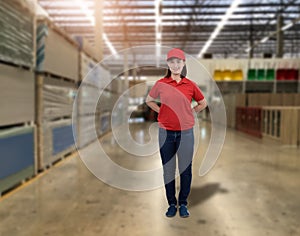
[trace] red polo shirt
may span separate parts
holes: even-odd
[[[184,78],[178,83],[171,78],[163,78],[158,80],[150,91],[148,95],[155,99],[160,98],[161,105],[159,114],[158,115],[158,120],[160,127],[169,130],[184,130],[192,128],[194,125],[194,118],[192,109],[191,104],[193,98],[197,102],[205,99],[202,93],[196,84],[192,81],[186,78]]]

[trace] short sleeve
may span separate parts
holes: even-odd
[[[204,96],[201,91],[199,87],[194,83],[193,84],[194,88],[193,97],[197,102],[203,100],[204,98]]]
[[[155,99],[159,97],[159,82],[157,81],[149,92],[149,96],[150,96]]]

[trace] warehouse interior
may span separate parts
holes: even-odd
[[[191,235],[240,236],[269,235],[276,236],[299,235],[300,201],[300,0],[186,0],[182,1],[166,0],[0,0],[0,235]],[[159,155],[157,114],[146,105],[145,100],[154,83],[167,73],[166,55],[171,48],[181,48],[186,55],[187,77],[196,83],[206,98],[209,107],[195,115],[195,147],[192,186],[188,205],[191,216],[185,219],[178,217],[168,218],[164,215],[168,205],[163,184],[161,160]],[[177,177],[177,189],[180,183]]]

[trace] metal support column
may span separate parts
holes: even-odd
[[[250,28],[249,33],[250,31],[249,40],[249,44],[250,50],[248,56],[249,59],[253,58],[254,50],[254,38],[253,31],[254,33],[253,21],[253,17],[251,17],[250,22]]]
[[[125,86],[127,86],[128,88],[129,82],[128,83],[129,70],[128,72],[129,68],[128,61],[129,43],[127,39],[127,28],[125,24],[123,24],[123,35],[124,45],[124,49],[126,49],[124,55],[124,72]]]
[[[124,83],[124,88],[126,91],[129,91],[129,82],[128,78],[129,74],[128,55],[128,51],[130,50],[125,50],[123,56],[124,54],[124,65],[123,69]],[[129,111],[129,99],[130,93],[128,92],[127,95],[124,96],[124,106],[128,109],[124,109],[124,118],[123,122],[126,123],[128,122],[130,116]],[[126,40],[124,43],[124,48],[128,48],[128,43]]]
[[[277,18],[277,34],[276,51],[276,57],[278,58],[282,58],[283,56],[283,50],[284,44],[283,31],[281,29],[283,25],[283,18],[281,14],[279,14]]]
[[[128,79],[129,73],[128,69],[129,71],[128,58],[128,51],[130,50],[125,50],[124,55],[124,73],[123,73],[125,81],[125,85],[128,86]],[[127,48],[128,48],[128,43],[126,40],[124,43],[124,47]]]
[[[134,67],[132,71],[133,83],[134,86],[137,85],[138,85],[138,81],[137,72],[136,68]],[[133,88],[134,93],[133,94],[134,98],[138,97],[137,96],[137,92],[138,94],[137,89],[139,87],[135,87],[136,88]]]
[[[104,34],[103,25],[103,1],[105,0],[94,0],[94,4],[95,26],[94,30],[95,36],[95,47],[96,57],[100,62],[103,58],[103,32]]]

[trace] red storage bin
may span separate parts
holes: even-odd
[[[287,70],[285,69],[277,69],[276,74],[276,80],[285,80],[287,72]]]
[[[298,80],[298,70],[294,69],[290,69],[286,71],[286,75],[285,79],[288,80]]]

